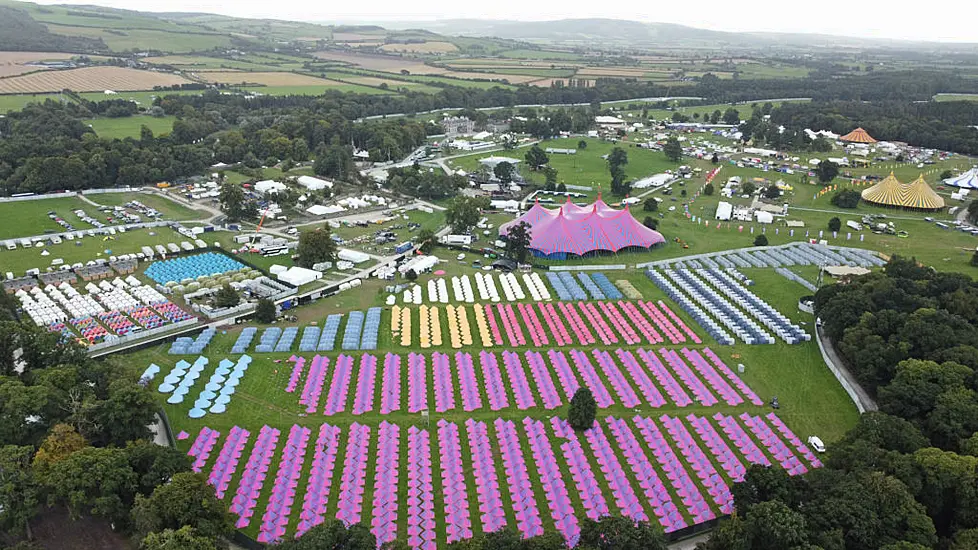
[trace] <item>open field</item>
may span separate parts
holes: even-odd
[[[124,91],[113,94],[105,94],[102,92],[88,92],[80,93],[79,96],[90,101],[100,101],[116,99],[126,99],[135,102],[144,108],[150,107],[155,99],[155,98],[170,95],[199,95],[203,93],[203,90],[168,90],[166,91]]]
[[[360,85],[339,83],[332,83],[327,85],[303,86],[268,86],[240,87],[239,90],[266,95],[278,96],[291,95],[311,95],[316,96],[321,95],[328,91],[352,92],[363,94],[386,94],[395,92]]]
[[[111,139],[115,138],[122,139],[129,137],[140,138],[141,127],[145,125],[156,135],[169,133],[172,129],[173,123],[177,118],[173,116],[157,117],[138,115],[129,117],[111,118],[101,118],[85,120],[83,122],[91,126],[99,137]]]
[[[934,100],[939,102],[948,101],[978,101],[978,94],[946,94],[942,93],[934,96]]]
[[[59,101],[64,97],[57,94],[14,94],[12,95],[0,95],[0,113],[5,113],[11,111],[21,110],[25,106],[32,103],[42,103],[48,99]]]
[[[8,78],[0,79],[0,94],[12,94],[46,92],[57,92],[67,88],[76,91],[119,90],[146,90],[158,86],[172,86],[190,82],[178,75],[117,67],[88,67],[76,69],[40,72]]]
[[[65,231],[62,227],[48,217],[48,212],[53,211],[70,223],[76,226],[76,229],[92,229],[88,225],[81,222],[71,212],[79,208],[94,211],[94,207],[75,197],[38,200],[9,202],[0,203],[0,230],[0,239],[9,239],[40,234],[46,231],[59,232]],[[4,261],[0,260],[0,265],[7,265]]]
[[[321,52],[314,52],[314,56],[320,59],[336,61],[372,70],[393,73],[400,73],[405,70],[412,74],[440,74],[447,71],[441,68],[428,66],[419,60],[389,56],[350,53],[334,51],[323,51]]]
[[[401,44],[397,43],[386,44],[378,49],[387,52],[401,52],[423,54],[440,54],[458,51],[458,47],[449,42],[439,41],[427,41],[422,43]]]
[[[337,82],[305,75],[285,72],[198,72],[194,74],[204,81],[224,84],[274,86],[284,87],[289,86],[314,86],[327,87],[339,84]]]
[[[119,52],[133,50],[155,50],[173,53],[181,53],[207,50],[232,46],[232,41],[230,35],[188,32],[184,29],[170,30],[132,29],[107,29],[84,26],[74,26],[50,24],[48,28],[56,34],[94,38],[101,38],[112,51]]]
[[[209,217],[208,213],[190,208],[174,201],[154,194],[133,192],[131,193],[106,193],[88,196],[89,199],[101,205],[112,206],[121,206],[128,202],[135,200],[159,211],[168,219],[186,221],[202,220],[203,217]]]

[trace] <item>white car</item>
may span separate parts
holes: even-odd
[[[810,436],[807,441],[810,446],[818,453],[825,453],[825,446],[821,439],[816,436]]]
[[[676,210],[676,206],[670,206],[668,210],[668,211],[672,212]]]
[[[457,257],[457,260],[461,261],[462,260],[465,258],[465,254],[464,253],[460,253]]]

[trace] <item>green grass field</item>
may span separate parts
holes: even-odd
[[[47,100],[61,101],[63,97],[66,101],[71,101],[64,96],[57,94],[12,94],[10,95],[0,95],[0,113],[4,113],[21,110],[27,105],[31,103],[42,103]]]
[[[111,50],[117,52],[133,50],[154,50],[172,53],[182,53],[230,47],[232,43],[230,35],[186,32],[186,30],[120,29],[107,29],[84,26],[74,26],[49,24],[48,29],[57,34],[95,38],[101,38]]]
[[[105,193],[96,195],[88,195],[89,199],[99,204],[109,206],[121,206],[132,200],[136,200],[159,211],[168,219],[184,221],[194,221],[210,215],[205,212],[193,209],[171,200],[154,194],[142,193]]]
[[[340,84],[342,85],[320,86],[267,86],[245,87],[233,88],[236,90],[274,96],[301,95],[321,95],[328,91],[351,92],[370,95],[389,94],[396,93],[392,91],[387,91],[376,88],[365,86],[349,84]]]
[[[978,94],[948,94],[942,93],[934,96],[934,100],[939,102],[950,101],[978,101]]]
[[[142,126],[146,126],[157,136],[169,133],[172,129],[176,117],[172,116],[159,117],[143,116],[130,116],[132,117],[90,119],[82,121],[90,126],[99,137],[110,139],[139,138]]]
[[[203,92],[200,90],[181,90],[179,91],[125,91],[114,94],[107,95],[101,92],[86,92],[78,94],[84,99],[94,102],[117,99],[123,99],[130,100],[135,102],[144,108],[149,108],[157,97],[164,97],[167,95],[199,95]]]
[[[48,217],[48,212],[53,211],[70,223],[76,226],[76,229],[91,229],[89,225],[81,222],[71,212],[79,208],[86,209],[90,215],[94,214],[95,208],[76,197],[10,202],[0,203],[0,218],[3,222],[0,226],[0,239],[8,239],[36,235],[50,230],[55,233],[65,231],[62,227]]]

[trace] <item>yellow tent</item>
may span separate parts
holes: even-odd
[[[907,186],[901,199],[902,205],[909,208],[932,210],[940,209],[944,207],[945,203],[944,199],[935,192],[926,182],[921,174],[915,181]]]
[[[840,141],[855,143],[864,143],[869,144],[878,142],[877,140],[870,136],[863,128],[859,127],[847,134],[840,137]]]
[[[862,199],[868,202],[888,206],[903,206],[902,199],[906,187],[898,181],[892,171],[891,174],[875,185],[864,190],[861,193]]]

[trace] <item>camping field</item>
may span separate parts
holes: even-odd
[[[82,222],[72,214],[72,211],[80,208],[94,211],[95,208],[76,197],[38,200],[9,202],[0,203],[0,217],[3,221],[0,225],[0,239],[10,239],[35,235],[47,231],[60,232],[64,230],[59,225],[48,217],[48,212],[53,211],[70,223],[74,224],[77,229],[92,229],[89,225]]]

